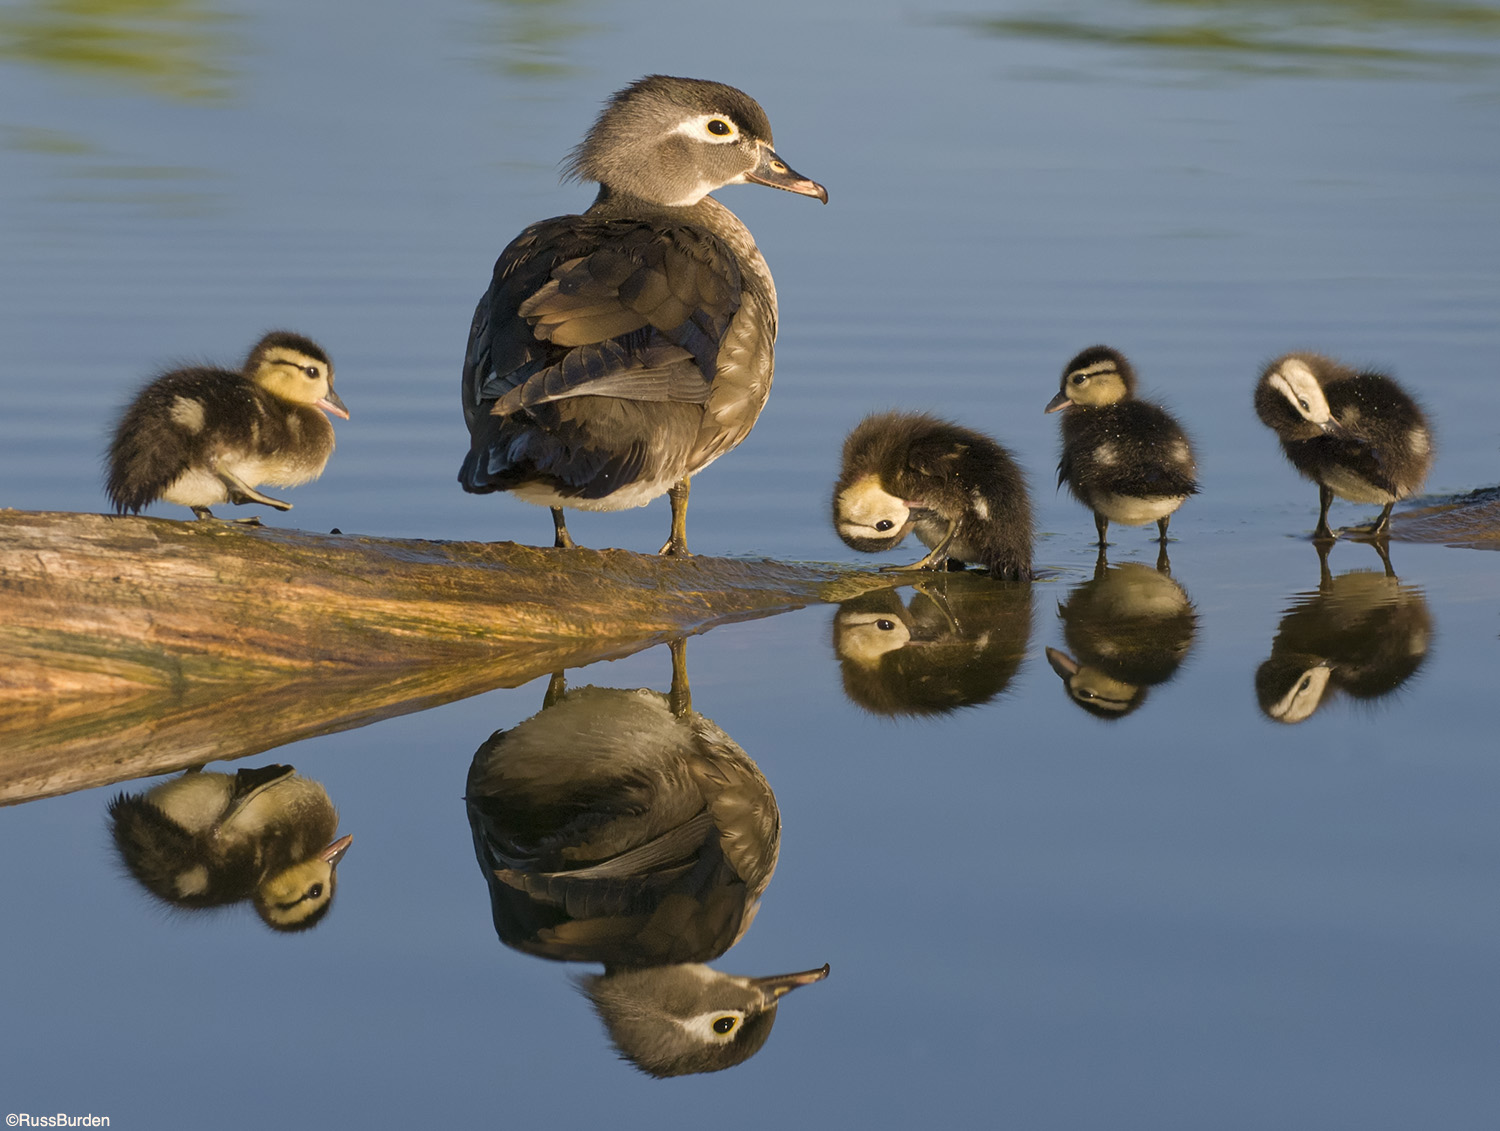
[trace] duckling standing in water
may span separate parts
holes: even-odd
[[[1359,372],[1329,358],[1311,353],[1292,353],[1277,359],[1266,368],[1255,391],[1255,406],[1259,419],[1278,434],[1284,454],[1301,475],[1319,484],[1320,512],[1314,540],[1331,541],[1335,536],[1328,523],[1328,511],[1335,495],[1354,502],[1383,504],[1383,510],[1368,534],[1377,539],[1387,538],[1393,504],[1420,489],[1433,461],[1433,439],[1425,413],[1394,379],[1376,372]]]
[[[339,816],[322,785],[297,775],[291,766],[273,765],[229,773],[190,771],[139,794],[120,793],[108,805],[115,843],[130,872],[151,894],[173,906],[190,910],[221,906],[251,897],[260,919],[277,931],[300,931],[316,925],[329,910],[336,886],[336,868],[353,841],[350,835],[334,840]]]
[[[774,151],[767,115],[754,100],[732,86],[653,74],[614,95],[570,160],[570,176],[601,186],[588,211],[542,221],[527,228],[501,254],[474,315],[462,375],[463,408],[472,443],[458,480],[469,493],[511,491],[525,501],[551,507],[557,548],[574,546],[565,526],[564,507],[609,511],[641,506],[667,492],[672,506],[672,533],[660,553],[687,555],[685,521],[690,477],[746,439],[767,399],[772,381],[778,305],[773,280],[748,228],[708,193],[728,184],[757,183],[828,201],[825,188],[795,173]]]
[[[848,435],[843,450],[841,474],[833,495],[833,518],[838,535],[848,546],[866,553],[888,552],[912,532],[931,550],[913,569],[941,569],[949,559],[981,565],[996,577],[1025,580],[1032,576],[1032,515],[1024,474],[1006,449],[982,433],[922,414],[895,412],[868,416]]]
[[[1046,405],[1046,414],[1070,409],[1062,419],[1062,451],[1058,469],[1058,485],[1067,484],[1071,493],[1094,513],[1099,546],[1106,546],[1110,520],[1134,527],[1156,521],[1160,543],[1165,544],[1170,517],[1188,497],[1198,492],[1195,457],[1189,440],[1177,421],[1161,407],[1136,397],[1137,377],[1124,355],[1101,344],[1084,350],[1069,362],[1063,372],[1060,392]]]
[[[333,365],[319,345],[297,334],[277,330],[258,341],[239,372],[196,366],[169,372],[153,380],[137,396],[119,423],[108,453],[107,493],[118,514],[137,513],[158,498],[189,507],[198,519],[212,519],[211,504],[257,502],[284,511],[293,505],[257,492],[257,485],[294,486],[319,477],[335,447],[334,431],[325,413],[348,419],[349,412],[333,387]]]

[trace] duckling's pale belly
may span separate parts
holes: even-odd
[[[1354,472],[1336,463],[1329,463],[1319,469],[1316,478],[1341,498],[1354,502],[1362,503],[1387,504],[1395,501],[1399,497],[1387,490],[1381,488]]]
[[[184,506],[209,506],[230,501],[226,483],[217,474],[215,468],[222,467],[232,473],[245,484],[254,487],[264,484],[280,487],[296,486],[318,477],[325,466],[333,446],[331,441],[325,450],[317,453],[277,453],[270,456],[240,457],[219,457],[213,466],[191,466],[168,485],[160,496],[167,501]]]
[[[1111,521],[1125,525],[1138,526],[1157,521],[1175,512],[1185,500],[1186,496],[1156,496],[1138,497],[1105,492],[1090,496],[1089,505]]]

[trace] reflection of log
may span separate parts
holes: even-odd
[[[723,622],[769,614],[896,583],[898,579],[826,567],[711,558],[667,559],[618,551],[536,549],[512,544],[405,541],[156,519],[0,510],[0,804],[262,751],[310,735],[334,732],[634,650]]]
[[[1491,487],[1474,491],[1430,506],[1398,512],[1392,516],[1391,536],[1395,539],[1414,542],[1438,543],[1457,547],[1500,550],[1500,487]]]

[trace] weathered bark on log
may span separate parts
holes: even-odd
[[[715,558],[668,559],[619,551],[537,549],[513,544],[408,541],[145,518],[0,510],[0,805],[256,753],[305,737],[342,730],[630,652],[727,621],[757,617],[900,583],[900,578],[833,567]]]
[[[1392,516],[1391,537],[1398,540],[1441,544],[1462,548],[1500,550],[1500,487],[1489,487],[1418,509],[1397,512]]]

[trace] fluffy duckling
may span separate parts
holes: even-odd
[[[1358,503],[1380,503],[1384,507],[1369,534],[1379,539],[1388,536],[1390,514],[1395,503],[1419,490],[1432,465],[1434,449],[1431,429],[1421,408],[1391,377],[1372,371],[1357,371],[1316,353],[1290,353],[1270,363],[1256,387],[1255,407],[1260,420],[1277,433],[1285,455],[1300,474],[1319,485],[1320,511],[1314,539],[1331,540],[1335,537],[1328,523],[1328,511],[1334,495]]]
[[[912,531],[931,552],[911,568],[940,569],[949,559],[983,566],[996,577],[1026,580],[1032,576],[1032,515],[1024,474],[1006,449],[984,434],[924,414],[893,412],[868,416],[849,434],[843,447],[842,470],[833,495],[833,518],[838,535],[850,547],[870,554],[892,550]]]
[[[613,511],[641,506],[667,492],[672,503],[672,532],[661,553],[686,555],[685,518],[690,478],[747,437],[770,393],[777,322],[776,292],[770,272],[747,227],[708,193],[728,184],[756,183],[827,201],[826,189],[794,172],[773,150],[770,121],[756,101],[732,86],[653,74],[616,93],[568,163],[571,177],[600,184],[598,196],[586,212],[544,220],[525,229],[501,254],[473,319],[462,376],[463,407],[472,442],[458,479],[469,493],[507,492],[552,509],[557,547],[572,547],[563,508]]]
[[[333,387],[333,366],[326,353],[311,339],[279,330],[266,335],[254,346],[239,372],[203,366],[180,369],[158,376],[142,389],[120,420],[108,453],[107,493],[117,513],[137,513],[158,498],[189,507],[198,519],[212,519],[211,504],[256,502],[285,511],[293,505],[257,492],[257,485],[294,486],[319,477],[334,448],[334,431],[325,413],[348,419],[349,412]]]
[[[1058,485],[1067,484],[1071,493],[1094,513],[1099,545],[1105,547],[1110,520],[1134,527],[1156,521],[1161,544],[1165,544],[1170,517],[1188,497],[1198,492],[1195,457],[1188,438],[1176,420],[1161,407],[1136,397],[1137,377],[1127,359],[1116,350],[1100,345],[1083,350],[1064,367],[1059,393],[1046,405],[1046,414],[1070,409],[1061,420],[1062,452],[1058,467]]]
[[[353,841],[351,836],[334,839],[339,817],[321,784],[297,775],[291,766],[273,765],[229,773],[190,771],[139,794],[120,793],[108,806],[115,843],[129,871],[151,894],[172,906],[191,910],[220,906],[250,898],[263,922],[277,931],[302,931],[319,923],[329,910],[336,886],[336,867]]]

